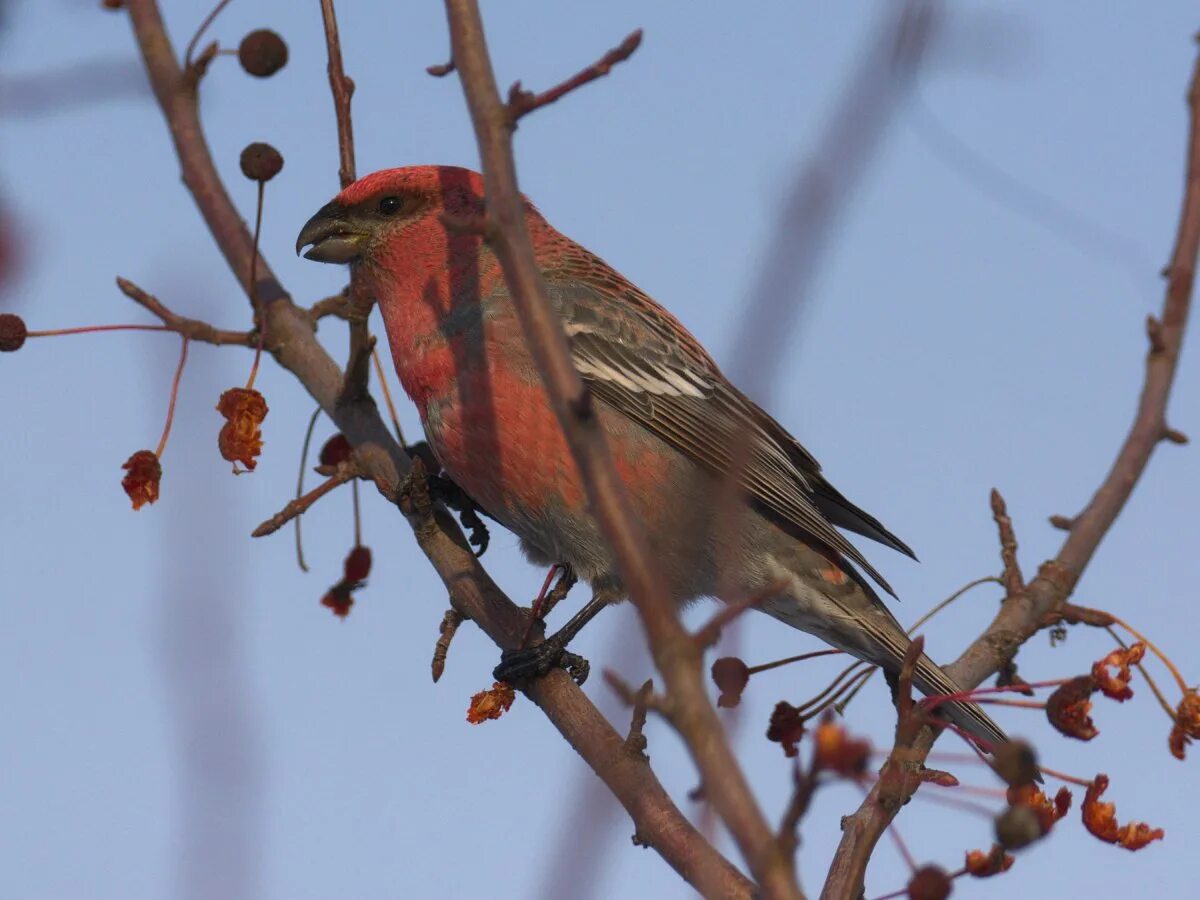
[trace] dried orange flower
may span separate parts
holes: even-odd
[[[153,503],[159,498],[159,488],[162,475],[161,464],[156,454],[149,450],[141,450],[133,454],[122,466],[126,473],[122,480],[122,486],[132,503],[133,509],[137,510],[147,503]]]
[[[1026,784],[1015,787],[1010,787],[1007,791],[1007,798],[1010,806],[1022,806],[1032,810],[1037,817],[1042,834],[1048,833],[1056,822],[1064,817],[1069,810],[1073,797],[1067,788],[1062,787],[1051,801],[1036,784]]]
[[[1169,746],[1172,753],[1178,759],[1184,759],[1186,745],[1193,739],[1200,738],[1200,696],[1194,688],[1185,693],[1175,712],[1175,723],[1169,737]]]
[[[907,895],[910,900],[944,900],[950,895],[952,888],[950,876],[942,869],[933,865],[928,865],[919,869],[914,873],[907,886]]]
[[[1108,775],[1098,774],[1087,789],[1082,808],[1082,818],[1087,830],[1102,841],[1118,845],[1130,850],[1137,850],[1156,840],[1164,838],[1164,830],[1160,828],[1153,829],[1145,823],[1135,822],[1120,826],[1116,822],[1115,804],[1099,802],[1099,798],[1109,786]]]
[[[1146,645],[1140,641],[1127,648],[1117,648],[1092,666],[1092,677],[1095,681],[1097,688],[1110,698],[1122,702],[1132,697],[1133,693],[1129,683],[1132,677],[1131,666],[1141,661],[1146,651]],[[1116,673],[1110,673],[1110,668],[1116,668]]]
[[[268,412],[268,408],[262,395],[256,390],[249,388],[231,388],[222,394],[216,409],[227,420],[219,434],[218,444],[222,457],[228,461],[235,463],[234,471],[239,472],[235,464],[239,461],[249,470],[255,470],[256,458],[261,453],[262,445],[261,425]]]
[[[512,686],[504,682],[494,682],[493,687],[489,690],[479,692],[472,697],[467,714],[467,721],[472,724],[478,724],[488,720],[500,718],[511,706],[515,698],[515,693]]]
[[[862,773],[866,767],[870,757],[871,747],[869,741],[850,738],[844,727],[837,723],[831,710],[826,710],[814,734],[815,749],[814,768],[829,770],[846,777],[853,777]]]
[[[736,657],[723,657],[715,660],[711,668],[711,677],[721,693],[717,703],[719,707],[731,708],[737,706],[750,677],[749,669],[742,660]]]
[[[995,843],[989,851],[973,850],[968,852],[965,858],[964,871],[974,877],[981,878],[994,876],[1008,870],[1013,865],[1014,857],[1004,851],[1003,847]]]
[[[787,757],[795,757],[798,753],[798,744],[805,732],[804,720],[800,713],[799,709],[784,701],[780,701],[773,710],[766,735],[767,739],[781,744]]]
[[[1098,731],[1089,715],[1092,705],[1090,698],[1097,688],[1096,683],[1092,676],[1084,675],[1073,679],[1060,686],[1047,698],[1046,711],[1048,720],[1061,734],[1085,741],[1089,741],[1098,735]]]

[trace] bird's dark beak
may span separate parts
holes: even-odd
[[[360,257],[369,234],[360,227],[356,227],[346,210],[335,202],[331,202],[321,209],[304,225],[297,239],[296,250],[298,255],[307,247],[311,245],[310,249],[303,254],[306,259],[327,263],[344,264],[353,262]]]

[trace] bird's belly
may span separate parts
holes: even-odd
[[[573,509],[583,507],[582,487],[558,422],[549,406],[542,387],[506,377],[461,376],[446,394],[429,400],[423,420],[431,448],[452,479],[489,512],[505,521],[509,512],[534,513],[552,503]]]
[[[493,365],[486,373],[460,374],[453,387],[427,402],[422,419],[430,446],[449,476],[484,509],[520,537],[535,562],[563,562],[572,565],[585,581],[608,576],[613,569],[598,528],[588,509],[586,491],[567,442],[542,384],[511,374]],[[629,490],[637,514],[649,532],[657,531],[656,515],[669,501],[671,459],[654,443],[648,443],[608,409],[598,410],[619,474]]]

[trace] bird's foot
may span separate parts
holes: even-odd
[[[501,663],[493,670],[493,679],[518,686],[542,677],[557,668],[563,668],[579,686],[589,677],[590,665],[586,659],[565,649],[563,645],[553,638],[529,648],[502,651]]]

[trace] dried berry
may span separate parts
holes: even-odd
[[[147,504],[152,504],[158,499],[162,470],[159,459],[156,454],[149,450],[142,450],[134,453],[122,466],[126,473],[122,480],[122,486],[130,500],[135,511]]]
[[[279,173],[283,166],[283,159],[280,153],[270,144],[263,142],[255,142],[246,146],[241,153],[239,162],[242,173],[249,179],[262,182],[269,181]]]
[[[22,347],[27,337],[27,328],[22,318],[14,314],[4,312],[0,317],[0,352],[14,352]]]
[[[1011,788],[1034,783],[1039,776],[1035,752],[1027,742],[1019,740],[1012,740],[997,746],[993,754],[993,769]]]
[[[749,669],[742,660],[736,657],[723,657],[716,660],[711,667],[711,675],[714,682],[721,692],[718,702],[719,707],[731,708],[737,706],[750,677]]]
[[[241,65],[248,74],[263,78],[269,77],[284,67],[288,60],[288,46],[277,33],[269,29],[259,29],[247,34],[240,43],[238,50],[238,58]]]
[[[1032,809],[1024,805],[1008,806],[994,822],[996,839],[1003,848],[1011,850],[1019,849],[1029,845],[1040,839],[1044,833],[1041,828],[1038,817]]]
[[[910,900],[944,900],[951,894],[952,884],[949,875],[939,867],[932,865],[928,865],[919,869],[914,873],[907,886],[907,895]]]

